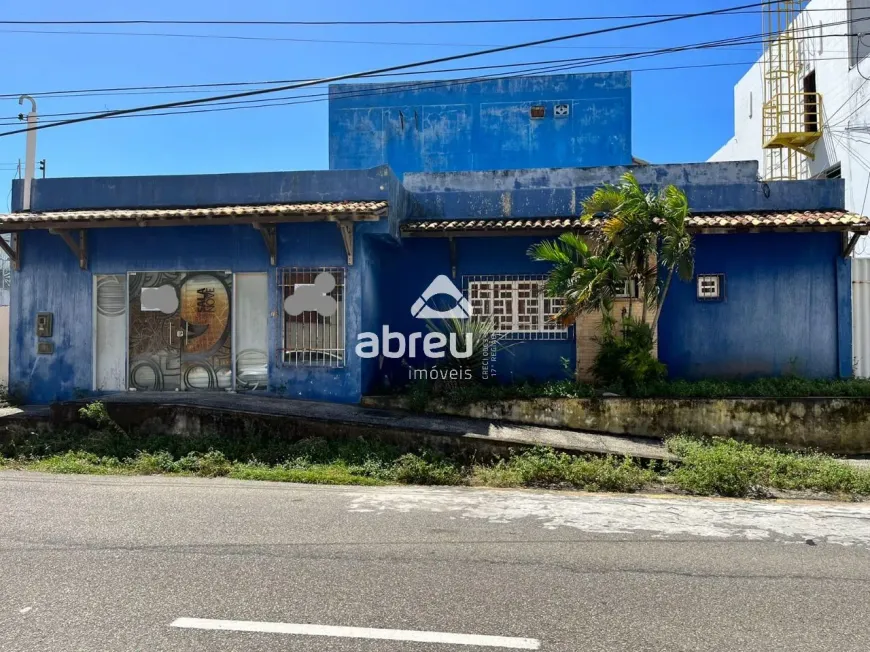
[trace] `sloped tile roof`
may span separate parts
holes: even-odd
[[[238,205],[218,207],[172,208],[150,209],[113,209],[34,212],[23,212],[0,215],[0,225],[29,224],[38,228],[42,224],[108,221],[108,220],[133,221],[141,221],[175,219],[202,219],[206,221],[210,218],[240,218],[240,222],[249,217],[273,217],[314,215],[323,216],[356,215],[382,215],[388,207],[388,201],[347,201],[342,202],[287,203],[283,204],[253,205]]]
[[[827,211],[734,213],[703,215],[694,215],[689,218],[688,224],[693,227],[722,228],[753,227],[826,226],[870,226],[870,218],[840,210],[829,210]]]
[[[840,210],[821,211],[808,211],[700,214],[690,216],[686,224],[694,230],[733,229],[745,229],[792,228],[796,229],[815,228],[828,228],[846,230],[870,230],[870,218]],[[594,227],[595,221],[587,223],[578,218],[554,218],[550,219],[495,219],[473,220],[422,220],[406,222],[402,227],[402,232],[410,234],[423,234],[477,232],[495,232],[553,230],[588,229]]]
[[[499,231],[522,230],[571,229],[589,227],[577,218],[566,218],[562,219],[494,219],[472,220],[444,220],[410,221],[402,225],[403,233],[451,231],[461,232],[466,231]]]

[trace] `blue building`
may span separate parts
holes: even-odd
[[[21,211],[23,183],[13,183],[13,212],[0,218],[12,264],[10,335],[10,383],[34,402],[47,402],[92,392],[135,390],[207,390],[270,391],[293,398],[353,402],[383,386],[405,383],[448,344],[429,339],[429,323],[447,313],[490,317],[511,345],[488,369],[500,381],[557,378],[584,372],[597,331],[586,323],[564,328],[549,319],[560,307],[540,290],[548,266],[532,262],[525,253],[532,243],[578,228],[581,201],[603,182],[614,181],[629,169],[650,188],[672,183],[687,191],[696,235],[696,280],[673,284],[659,324],[658,353],[673,377],[752,377],[795,373],[812,377],[851,376],[851,282],[846,233],[870,231],[870,219],[846,213],[842,180],[760,183],[755,162],[633,166],[630,133],[630,79],[625,72],[469,82],[338,86],[330,91],[330,171],[214,175],[39,179],[32,181],[30,211]],[[432,293],[455,294],[440,304]]]
[[[377,84],[341,84],[329,88],[329,150],[330,169],[361,169],[388,164],[399,177],[408,172],[430,172],[628,165],[632,163],[630,72],[502,78],[471,83],[463,81]]]

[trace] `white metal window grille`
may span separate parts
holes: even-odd
[[[545,291],[546,277],[540,276],[468,276],[464,277],[465,293],[471,304],[473,319],[493,319],[495,331],[510,339],[568,339],[568,328],[555,319],[564,306],[563,298],[547,297]]]
[[[283,315],[281,360],[285,365],[331,367],[336,368],[345,366],[345,284],[346,272],[344,268],[334,267],[278,268],[277,276],[280,306]],[[290,314],[285,308],[286,301],[303,288],[309,289],[315,285],[315,280],[322,272],[331,275],[335,282],[334,289],[323,295],[334,300],[335,311],[330,314],[320,314],[331,311],[331,301],[328,310],[307,310],[297,315]]]
[[[569,116],[570,109],[568,104],[556,104],[554,108],[554,117],[559,118],[564,118]]]
[[[713,275],[698,275],[697,280],[697,297],[699,300],[712,301],[722,300],[722,295],[723,275],[719,274]]]

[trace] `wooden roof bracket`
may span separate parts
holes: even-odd
[[[10,243],[6,242],[5,238],[0,237],[0,248],[6,253],[10,260],[11,268],[16,271],[20,271],[20,234],[16,232],[10,233]]]
[[[352,221],[340,220],[335,223],[337,223],[342,239],[347,257],[347,262],[348,266],[353,266],[354,237],[354,225]]]
[[[842,258],[849,258],[853,251],[860,237],[865,234],[859,233],[854,233],[849,237],[850,233],[844,232],[843,237],[843,243]]]
[[[277,249],[276,226],[275,224],[269,224],[254,222],[252,224],[253,228],[259,231],[264,241],[270,260],[270,265],[274,267],[277,263]]]
[[[70,230],[60,229],[50,229],[49,232],[60,237],[67,245],[79,261],[80,268],[84,270],[88,269],[87,239],[86,231],[83,229],[78,230],[78,241],[72,236]]]

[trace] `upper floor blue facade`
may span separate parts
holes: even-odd
[[[437,172],[529,168],[565,168],[628,165],[632,163],[631,130],[631,80],[629,71],[604,73],[505,78],[471,82],[461,81],[401,82],[381,84],[342,84],[329,87],[329,169],[359,169],[388,164],[400,178],[410,172]]]

